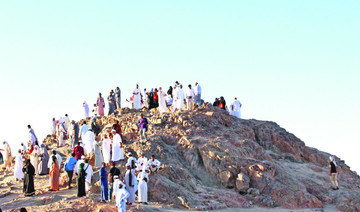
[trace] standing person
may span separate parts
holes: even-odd
[[[50,129],[52,137],[53,136],[55,136],[56,128],[56,121],[54,117],[52,120],[52,121]]]
[[[39,164],[38,165],[38,174],[41,175],[45,175],[49,173],[48,167],[49,155],[46,148],[45,144],[41,144],[41,151],[39,156],[40,160]]]
[[[71,122],[71,128],[70,130],[72,135],[70,135],[71,139],[70,147],[72,148],[78,143],[79,139],[79,130],[80,132],[79,126],[73,119]]]
[[[30,155],[30,161],[33,166],[35,170],[36,175],[39,176],[38,167],[39,161],[39,157],[41,153],[39,146],[36,145],[34,148],[34,150]]]
[[[162,113],[167,112],[167,108],[166,99],[165,101],[166,96],[165,92],[162,91],[162,87],[159,87],[158,95],[159,107],[159,112]]]
[[[215,98],[213,105],[215,107],[219,107],[219,104],[220,102],[218,98]]]
[[[86,132],[88,131],[89,127],[86,123],[86,121],[84,121],[80,129],[79,138],[81,141],[83,139]]]
[[[330,161],[329,170],[330,180],[332,184],[332,189],[334,190],[338,190],[339,188],[337,180],[337,176],[338,174],[337,170],[337,166],[334,155],[329,157]]]
[[[10,170],[12,158],[11,150],[10,146],[7,141],[3,141],[4,150],[1,151],[4,151],[4,155],[2,156],[4,156],[3,161],[4,159],[4,165],[3,169],[7,170],[5,169],[9,168]]]
[[[36,138],[34,134],[29,131],[28,137],[29,135],[29,140],[28,145],[29,153],[33,153],[31,152],[33,151],[36,144]]]
[[[148,97],[147,93],[146,88],[144,88],[142,96],[143,96],[143,105],[142,106],[146,108],[150,107],[149,106]]]
[[[67,132],[64,122],[64,120],[60,119],[59,123],[58,134],[58,147],[65,146],[65,143]]]
[[[128,201],[129,205],[131,205],[134,201],[135,203],[135,189],[136,179],[135,170],[133,169],[131,169],[131,164],[127,163],[126,166],[127,172],[126,170],[125,176],[125,180],[126,188],[130,195]]]
[[[178,102],[177,97],[177,87],[175,84],[172,95],[173,96],[172,111],[173,112],[175,112],[177,109],[177,104],[178,106],[177,100]]]
[[[80,174],[79,173],[79,168],[81,163],[85,163],[85,158],[87,158],[83,155],[82,157],[81,155],[81,159],[77,160],[77,162],[75,166],[75,169],[74,170],[76,175]]]
[[[182,85],[180,84],[179,88],[176,89],[177,93],[177,109],[180,111],[184,109],[184,104],[185,96],[184,92],[182,88]]]
[[[31,127],[31,125],[29,125],[27,126],[30,134],[34,134],[33,135],[35,138],[35,145],[39,145],[38,142],[37,136],[36,135],[34,131]]]
[[[107,177],[106,169],[106,165],[103,161],[102,166],[99,173],[100,177],[101,193],[101,202],[102,202],[106,203],[104,202],[108,201],[108,194]]]
[[[219,102],[219,107],[222,109],[226,110],[226,102],[223,96],[221,96]]]
[[[73,153],[72,152],[71,157],[69,157],[66,161],[64,165],[64,168],[67,173],[68,178],[69,180],[68,185],[68,189],[72,188],[71,187],[71,184],[74,171],[74,168],[77,162],[77,161],[74,156],[75,156],[75,153]]]
[[[80,197],[86,196],[85,185],[86,177],[86,173],[84,169],[84,163],[81,163],[79,166],[79,174],[77,180],[78,191],[77,196]]]
[[[201,87],[198,83],[197,81],[195,84],[195,103],[199,106],[201,106],[201,96],[202,90],[201,92]]]
[[[116,194],[114,195],[116,199],[116,206],[118,210],[118,212],[126,212],[126,201],[129,197],[130,196],[129,192],[125,189],[125,185],[124,185],[120,183],[119,186],[119,188]]]
[[[24,174],[22,170],[23,166],[23,163],[24,159],[21,153],[21,151],[19,148],[18,153],[18,154],[15,159],[14,173],[14,177],[16,180],[17,182],[20,179],[24,178]]]
[[[121,91],[119,87],[116,87],[115,91],[115,95],[117,107],[118,109],[121,108]]]
[[[143,144],[145,144],[146,141],[148,141],[147,135],[146,134],[148,122],[146,118],[145,119],[143,113],[140,113],[140,119],[138,121],[140,137],[140,142]],[[145,142],[142,141],[145,139]]]
[[[63,118],[64,124],[65,127],[67,132],[69,132],[71,124],[70,120],[67,113],[66,115],[65,113],[65,117]]]
[[[113,97],[113,93],[111,91],[109,95],[107,98],[109,107],[108,111],[108,115],[110,115],[114,113],[115,107],[113,103],[114,101]]]
[[[169,96],[174,97],[172,96],[173,90],[172,86],[169,86],[169,88],[167,92],[167,95],[171,95]]]
[[[100,92],[99,94],[99,98],[98,96],[96,105],[98,110],[98,115],[103,116],[104,116],[104,112],[105,104],[104,98],[102,96]]]
[[[240,109],[242,105],[240,101],[235,97],[234,100],[230,106],[230,115],[232,115],[240,119],[241,117]]]
[[[159,105],[159,102],[158,91],[156,87],[153,94],[154,104],[154,105],[156,109]]]
[[[136,84],[136,88],[133,91],[133,101],[134,109],[140,110],[141,108],[141,91],[138,84]]]
[[[148,161],[147,157],[145,157],[145,153],[143,151],[141,154],[141,157],[138,158],[137,162],[136,166],[137,165],[136,171],[142,171],[144,167],[148,166],[147,165],[147,161]]]
[[[108,176],[109,186],[109,198],[111,199],[112,197],[114,181],[115,181],[114,178],[116,176],[120,176],[121,173],[119,169],[116,167],[115,162],[111,162],[111,166],[112,166],[109,172],[109,178]]]
[[[23,142],[21,143],[22,153],[25,154],[27,150],[26,144],[25,146]]]
[[[83,104],[84,114],[85,118],[88,118],[89,116],[89,107],[86,101],[84,101]]]
[[[25,178],[24,176],[23,192],[25,196],[31,196],[35,194],[34,183],[35,168],[34,167],[31,163],[29,159],[27,159],[25,163],[25,165],[22,170],[24,174]]]
[[[194,99],[195,95],[194,88],[193,90],[190,83],[188,86],[188,91],[186,92],[187,106],[187,110],[193,111],[191,110],[193,110]]]
[[[50,159],[48,163],[48,167],[50,170],[54,162],[54,160],[52,160],[52,157],[55,156],[56,158],[56,160],[58,164],[59,169],[60,169],[62,161],[62,157],[57,153],[55,149],[52,149],[52,153],[50,157]],[[60,170],[59,171],[60,173]]]
[[[131,152],[130,152],[127,154],[129,158],[128,159],[127,163],[130,164],[131,168],[131,169],[135,169],[136,167],[137,161],[135,157],[134,158]]]
[[[83,147],[80,145],[80,141],[79,143],[78,141],[77,146],[74,147],[73,151],[75,159],[78,160],[79,160],[84,154],[85,156],[84,151]]]
[[[60,174],[60,168],[59,164],[55,155],[53,155],[50,160],[52,161],[52,164],[50,168],[50,187],[49,191],[57,191],[59,190]]]
[[[86,134],[84,136],[83,142],[84,142],[86,154],[89,158],[90,156],[93,152],[94,143],[95,139],[95,135],[92,131],[92,128],[89,128],[88,132],[86,132]]]
[[[103,138],[102,145],[103,159],[107,167],[108,164],[109,166],[110,160],[110,148],[111,140],[112,139],[108,138],[108,134],[106,132],[104,135],[104,140]]]
[[[112,153],[112,161],[118,161],[124,159],[123,150],[123,143],[119,134],[113,129],[112,132],[114,134],[113,138]]]
[[[142,203],[147,204],[148,198],[148,187],[147,185],[149,180],[148,173],[149,170],[148,169],[145,165],[143,169],[139,174],[138,173],[137,179],[139,183],[138,186],[138,202]]]
[[[95,161],[94,168],[99,168],[103,162],[103,157],[101,152],[101,148],[102,142],[97,141],[97,139],[95,139],[94,144],[94,151]]]
[[[150,160],[147,162],[147,166],[150,170],[150,174],[154,173],[152,172],[157,172],[160,167],[161,163],[156,159],[155,160],[155,155],[152,155]]]
[[[85,188],[86,192],[89,192],[90,191],[90,187],[92,180],[91,180],[93,175],[93,171],[92,166],[88,163],[88,159],[85,159],[84,171],[86,172]]]
[[[90,128],[92,129],[96,136],[98,136],[98,135],[101,131],[101,127],[96,121],[97,119],[95,115],[91,120],[90,123]]]
[[[115,120],[113,125],[111,129],[112,132],[113,129],[116,130],[116,134],[117,132],[120,136],[123,141],[123,139],[121,127],[118,120]]]

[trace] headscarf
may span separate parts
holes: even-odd
[[[85,164],[83,163],[82,162],[79,166],[79,170],[83,170]]]
[[[47,149],[45,144],[41,144],[41,149],[42,147],[41,154],[42,154],[47,158],[49,158],[49,153],[48,155]]]
[[[337,164],[335,160],[335,157],[333,156],[329,156],[330,161],[334,163],[335,166],[337,166]]]

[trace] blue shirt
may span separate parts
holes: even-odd
[[[70,157],[72,158],[68,158],[65,163],[65,170],[68,171],[73,171],[74,169],[75,164],[76,166],[77,161],[74,157]]]

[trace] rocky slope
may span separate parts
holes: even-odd
[[[302,141],[273,122],[250,120],[241,120],[229,115],[223,110],[207,105],[192,112],[187,111],[174,113],[159,114],[155,109],[148,111],[142,111],[151,123],[148,132],[149,142],[145,145],[141,145],[138,141],[138,131],[136,123],[138,119],[139,111],[127,109],[116,110],[116,114],[99,118],[97,122],[103,126],[101,134],[108,132],[115,119],[120,121],[125,141],[125,152],[131,152],[137,156],[143,151],[149,156],[154,153],[162,163],[162,169],[155,175],[150,176],[149,189],[149,200],[157,205],[175,208],[197,210],[207,210],[227,208],[248,208],[257,207],[297,209],[302,208],[323,208],[331,205],[342,211],[360,211],[360,178],[344,162],[337,158],[338,164],[342,170],[339,178],[340,190],[331,191],[328,173],[328,160],[329,154],[306,146]],[[94,183],[92,190],[93,194],[88,197],[79,199],[71,197],[68,201],[76,205],[90,205],[92,210],[88,206],[79,210],[70,205],[69,211],[90,211],[96,210],[101,211],[101,207],[115,207],[112,205],[99,205],[98,184]],[[137,205],[129,209],[136,211],[150,209]],[[70,148],[62,148],[61,152],[64,156],[69,154]],[[49,137],[45,142],[50,145],[53,141]],[[60,195],[53,198],[65,201]],[[125,166],[123,161],[119,167]],[[49,210],[42,206],[41,210]],[[2,182],[1,187],[7,186]],[[49,204],[45,200],[44,205]],[[41,196],[41,192],[36,195]]]

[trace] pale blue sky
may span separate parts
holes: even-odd
[[[139,83],[141,88],[160,86],[167,87],[178,80],[184,84],[199,82],[203,89],[203,96],[207,102],[222,95],[230,102],[236,95],[243,104],[242,117],[274,121],[301,139],[308,145],[337,155],[343,159],[355,170],[360,171],[357,157],[360,139],[359,133],[360,103],[359,93],[360,65],[360,28],[360,1],[285,1],[88,1],[63,1],[59,2],[41,1],[32,2],[4,1],[0,2],[0,83],[2,120],[0,124],[0,139],[14,143],[13,152],[19,141],[26,141],[26,124],[32,124],[39,137],[44,137],[49,130],[50,119],[54,116],[58,118],[66,113],[72,118],[77,120],[82,117],[82,101],[94,102],[99,91],[107,95],[109,90],[118,86],[122,89],[123,99],[129,96],[135,84]]]

